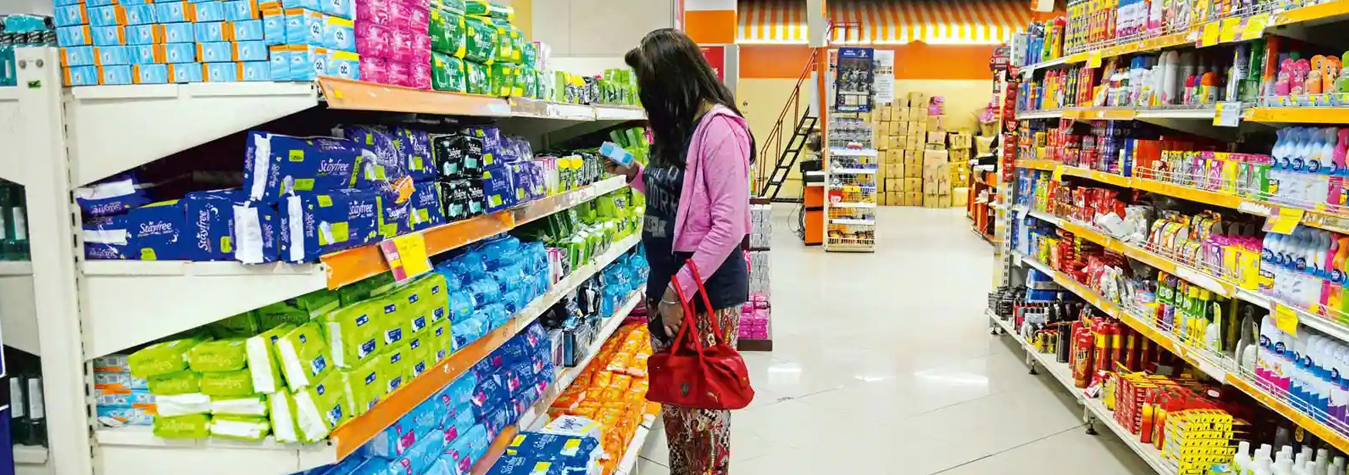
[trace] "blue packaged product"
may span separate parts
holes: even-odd
[[[483,321],[487,326],[488,331],[499,328],[507,323],[512,316],[502,304],[491,304],[479,308],[475,316]]]
[[[269,47],[270,58],[269,59],[269,68],[271,77],[275,80],[280,81],[289,80],[291,76],[290,70],[291,66],[291,48],[287,45],[274,45]]]
[[[481,278],[466,284],[465,289],[473,295],[474,301],[479,303],[500,301],[501,291],[499,285],[495,280],[488,278]]]
[[[514,411],[514,407],[509,404],[509,398],[502,401],[498,407],[490,413],[479,418],[480,422],[485,428],[490,437],[494,437],[507,427],[517,420],[519,414]]]
[[[231,230],[235,245],[234,259],[246,264],[255,264],[280,261],[280,237],[282,223],[280,215],[272,204],[258,201],[245,200],[233,202],[233,213],[234,221]],[[241,191],[237,197],[242,198]]]
[[[95,27],[102,27],[126,25],[126,13],[124,8],[118,5],[107,5],[109,6],[91,7],[87,9],[88,20],[89,24]]]
[[[524,309],[529,304],[528,289],[520,288],[514,288],[516,289],[506,293],[502,297],[502,304],[506,312],[513,315]]]
[[[417,231],[430,228],[445,223],[442,202],[440,194],[440,187],[434,182],[419,182],[414,185],[414,193],[411,199],[412,209],[410,220],[412,230]]]
[[[506,454],[575,466],[585,466],[597,459],[600,443],[595,438],[533,432],[520,432],[506,448]]]
[[[434,461],[430,467],[429,466],[422,475],[458,475],[461,473],[452,469],[448,461],[443,458],[441,458]]]
[[[133,260],[184,260],[190,257],[182,235],[185,217],[181,203],[175,200],[146,205],[129,211],[123,215],[101,218],[84,226],[85,256],[89,259]]]
[[[154,404],[156,399],[154,395],[147,390],[134,390],[130,391],[104,392],[95,393],[95,404],[102,406],[127,406],[149,404]]]
[[[147,5],[152,8],[153,14],[160,23],[190,22],[201,21],[222,21],[223,18],[215,19],[203,18],[199,18],[197,14],[197,5],[191,3],[180,1],[158,3]],[[130,7],[127,12],[130,13]]]
[[[194,261],[212,261],[229,260],[233,258],[234,245],[232,235],[234,220],[234,202],[243,196],[238,190],[223,191],[194,192],[186,194],[182,201],[190,235],[189,244]]]
[[[200,43],[197,44],[197,60],[204,63],[228,62],[233,60],[233,43],[225,41],[220,42]]]
[[[224,20],[232,22],[252,20],[261,18],[257,2],[254,0],[233,0],[221,2],[225,13]]]
[[[57,42],[60,47],[85,46],[92,44],[93,34],[89,25],[73,25],[75,26],[60,27],[56,28]]]
[[[102,424],[109,427],[138,426],[152,426],[155,415],[153,409],[143,406],[110,406],[98,405],[96,409],[96,418]]]
[[[170,81],[176,83],[189,83],[202,82],[203,76],[203,67],[201,63],[190,62],[192,63],[169,64]]]
[[[482,420],[488,414],[501,408],[509,398],[509,395],[504,387],[494,378],[484,378],[479,381],[469,401],[474,405],[475,416]]]
[[[338,17],[328,16],[325,15],[322,19],[323,23],[323,36],[320,45],[330,50],[356,52],[355,40],[354,25],[352,20]]]
[[[468,473],[466,466],[470,468],[477,459],[481,456],[480,452],[485,452],[485,448],[479,448],[490,445],[489,431],[484,424],[477,424],[458,437],[445,448],[444,455],[461,471],[458,473]]]
[[[391,463],[392,473],[422,474],[443,455],[445,446],[444,437],[425,437],[410,447],[402,457]]]
[[[126,173],[102,180],[96,183],[77,188],[74,193],[76,201],[85,216],[105,216],[118,214],[148,203],[151,201],[145,188],[133,174]]]
[[[393,459],[404,455],[418,442],[431,436],[433,431],[440,426],[440,417],[437,405],[432,403],[422,403],[390,426],[378,434],[365,445],[369,454],[373,456],[388,459]]]
[[[140,390],[148,390],[148,381],[144,378],[139,378],[131,376],[129,372],[94,372],[94,377],[95,389]]]
[[[229,39],[226,34],[226,22],[201,22],[197,23],[192,23],[194,32],[194,38],[196,42],[201,43],[228,41]]]
[[[96,46],[117,46],[126,44],[125,28],[122,26],[96,26],[91,29],[92,33],[92,43]]]
[[[282,6],[286,10],[297,8],[301,8],[316,11],[320,11],[321,9],[319,0],[281,0]]]
[[[264,40],[270,45],[278,45],[285,44],[286,36],[286,24],[284,10],[278,9],[268,9],[263,11],[262,20],[262,25],[264,36]]]
[[[123,6],[125,13],[125,25],[145,25],[180,20],[158,20],[158,5],[154,4],[140,4],[138,5],[127,5]]]
[[[484,322],[475,318],[469,318],[459,322],[456,322],[452,325],[453,349],[457,351],[472,343],[483,336],[485,332]]]
[[[371,181],[392,182],[407,176],[407,170],[395,144],[396,135],[388,127],[373,125],[342,125],[334,129],[334,135],[347,139],[367,149],[372,152],[370,164],[367,168],[372,170]],[[373,186],[375,183],[365,183],[361,186]]]
[[[262,41],[237,41],[233,43],[232,60],[241,62],[266,61],[269,59],[268,53],[269,47]]]
[[[399,203],[395,200],[398,198],[390,193],[383,198],[379,226],[380,236],[387,239],[410,232],[411,201],[406,201]]]
[[[236,82],[240,81],[238,64],[233,62],[224,62],[222,63],[204,63],[205,69],[203,75],[206,82]]]
[[[458,409],[471,404],[471,399],[479,381],[477,375],[471,372],[466,372],[436,393],[435,399],[439,402],[446,419],[451,416],[447,413],[453,412],[458,413]]]
[[[457,409],[454,415],[445,418],[443,425],[445,439],[447,443],[452,443],[458,440],[460,436],[465,435],[477,424],[471,406],[467,405]]]
[[[56,27],[64,27],[76,25],[81,25],[89,23],[88,14],[85,3],[57,6],[53,10],[53,19]]]
[[[286,44],[295,45],[301,45],[324,46],[324,33],[323,14],[313,9],[287,7],[284,12],[285,18]]]
[[[348,51],[330,51],[326,63],[326,75],[345,79],[360,80],[360,57],[357,53]]]
[[[259,19],[251,20],[237,21],[232,23],[232,36],[236,42],[253,41],[261,41],[267,45],[276,44],[267,40],[265,20]]]
[[[484,203],[485,211],[489,213],[508,208],[516,205],[516,196],[513,175],[509,167],[500,166],[486,168],[483,172],[482,187],[485,199]]]
[[[164,33],[164,42],[169,44],[188,43],[188,44],[196,42],[194,23],[169,23],[163,25]]]
[[[404,127],[396,127],[395,133],[401,140],[397,142],[402,155],[406,157],[408,172],[416,180],[428,180],[436,178],[437,173],[432,155],[430,135],[425,131]]]
[[[506,235],[499,237],[494,237],[482,243],[478,248],[483,253],[484,259],[484,263],[489,267],[499,267],[504,265],[503,261],[508,261],[518,253],[521,246],[520,240],[513,236]]]
[[[328,193],[300,193],[285,197],[278,205],[281,216],[281,259],[291,262],[309,262],[324,254],[377,241],[379,237],[377,228],[380,200],[377,192],[362,190],[334,190]]]
[[[240,81],[271,81],[271,64],[267,61],[250,61],[238,63],[240,68]]]
[[[327,63],[329,56],[326,49],[313,45],[291,45],[289,55],[290,63],[288,80],[313,80],[327,73]]]
[[[227,21],[224,5],[226,2],[212,1],[195,4],[196,12],[196,21],[207,22],[212,22]]]
[[[451,321],[457,323],[473,316],[477,303],[472,293],[466,290],[458,290],[449,293],[449,308]]]
[[[373,158],[373,153],[368,149],[350,140],[328,137],[297,137],[250,130],[246,143],[246,164],[244,172],[244,188],[253,200],[274,200],[291,191],[303,192],[347,189],[355,187],[364,162]]]
[[[126,35],[126,43],[130,45],[152,45],[164,42],[164,25],[155,24],[149,25],[141,25],[129,26],[124,30]]]
[[[195,43],[171,43],[164,45],[164,54],[165,62],[171,64],[198,64],[195,69],[201,70],[200,63],[196,63],[197,53]]]
[[[321,12],[328,15],[340,18],[349,19],[354,19],[354,6],[352,0],[320,0],[319,5]]]
[[[132,65],[145,65],[166,63],[165,52],[163,45],[137,45],[127,46],[129,60]],[[165,68],[165,74],[167,77],[167,71]]]

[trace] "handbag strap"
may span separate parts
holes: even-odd
[[[719,345],[725,344],[719,324],[719,319],[712,305],[699,271],[696,265],[692,259],[688,259],[687,264],[691,271],[696,286],[706,308],[714,335],[714,341]],[[690,302],[689,306],[691,310],[696,310]],[[682,292],[677,289],[677,293]]]
[[[688,333],[690,327],[695,327],[694,333],[696,334],[696,317],[694,314],[696,310],[692,304],[692,299],[687,297],[679,284],[678,277],[676,276],[671,279],[674,289],[684,311],[684,321],[670,348],[683,348],[682,344],[686,337],[689,337]],[[699,358],[702,358],[703,345],[701,339],[695,335],[691,337],[694,341],[694,347]],[[661,318],[665,318],[662,314]]]

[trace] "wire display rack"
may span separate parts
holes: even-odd
[[[857,113],[834,113],[829,116],[826,186],[825,213],[827,218],[826,229],[825,250],[836,252],[874,252],[876,237],[876,209],[874,204],[878,203],[878,168],[879,154],[873,146],[871,123]]]

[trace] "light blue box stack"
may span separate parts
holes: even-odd
[[[270,70],[272,77],[278,80],[313,80],[320,76],[332,76],[359,80],[359,56],[356,52],[356,37],[353,20],[355,7],[353,0],[278,0],[262,4],[263,25],[268,39],[282,37],[282,41],[270,42]]]
[[[93,360],[94,373],[96,417],[100,424],[107,427],[140,426],[150,426],[157,408],[155,398],[148,390],[148,381],[131,376],[126,354],[114,354],[97,358]]]
[[[283,36],[268,38],[261,9],[257,0],[70,0],[54,0],[55,6],[54,17],[66,86],[211,82],[272,81],[269,45],[285,42]]]

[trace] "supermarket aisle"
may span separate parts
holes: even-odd
[[[1080,420],[1080,407],[1049,375],[1030,376],[1011,342],[990,336],[983,312],[993,267],[991,247],[972,233],[962,211],[913,208],[881,208],[880,248],[876,254],[826,254],[818,248],[804,248],[787,228],[789,205],[776,205],[773,282],[775,352],[745,354],[758,395],[752,407],[733,414],[732,475],[831,473],[908,474],[1145,474],[1151,470],[1113,435],[1087,436]],[[659,433],[647,441],[639,474],[668,474],[665,441]]]

